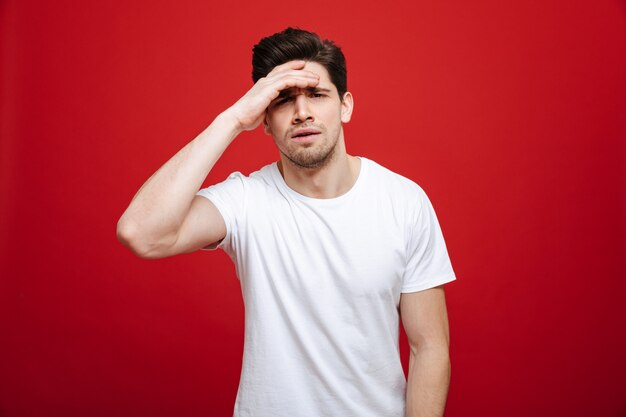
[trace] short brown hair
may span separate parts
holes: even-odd
[[[293,60],[302,60],[316,62],[325,67],[329,74],[331,80],[336,87],[341,101],[347,89],[347,75],[345,58],[340,48],[333,41],[321,39],[317,34],[296,28],[289,27],[283,31],[264,38],[253,48],[252,67],[252,78],[255,83],[261,78],[266,76],[274,67]]]

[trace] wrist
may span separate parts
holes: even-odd
[[[245,130],[241,125],[238,118],[232,113],[230,109],[228,109],[217,115],[215,119],[212,124],[219,128],[221,130],[228,133],[227,134],[230,143],[238,135]]]
[[[245,129],[237,116],[233,112],[232,108],[228,108],[216,117],[215,122],[221,125],[230,132],[233,134],[233,138],[242,133]]]

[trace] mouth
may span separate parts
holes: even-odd
[[[313,141],[322,133],[318,130],[314,129],[301,129],[296,131],[291,135],[291,139],[296,142],[301,143],[308,143]]]
[[[305,137],[318,134],[321,132],[319,130],[307,128],[308,129],[300,129],[294,132],[291,137],[293,138],[304,137]]]

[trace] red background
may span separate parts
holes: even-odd
[[[370,5],[347,1],[296,2],[106,1],[1,1],[0,42],[1,185],[0,416],[230,416],[239,378],[243,337],[243,307],[234,269],[224,252],[202,252],[156,261],[139,260],[115,240],[116,222],[143,181],[251,86],[251,47],[262,37],[294,24],[339,42],[348,58],[349,87],[356,99],[354,118],[345,128],[349,153],[366,156],[418,182],[430,195],[442,225],[458,280],[447,287],[453,373],[446,416],[625,416],[626,408],[626,338],[624,329],[626,225],[626,5],[621,1],[402,1]],[[250,172],[278,157],[271,140],[259,130],[236,139],[206,181],[221,181],[232,171]]]

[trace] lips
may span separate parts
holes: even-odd
[[[294,132],[291,136],[292,139],[298,138],[302,138],[314,135],[321,133],[319,130],[307,128],[308,129],[300,129]]]

